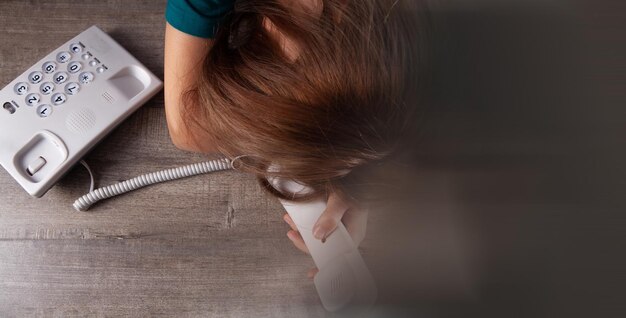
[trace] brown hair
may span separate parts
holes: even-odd
[[[204,63],[201,79],[191,92],[184,116],[188,123],[204,130],[220,152],[232,158],[242,155],[240,169],[256,174],[264,180],[269,175],[292,179],[310,186],[319,194],[337,191],[360,200],[364,199],[361,185],[373,183],[365,177],[398,147],[398,143],[409,127],[416,124],[420,85],[424,62],[425,17],[416,0],[324,0],[321,16],[291,10],[275,0],[237,0],[234,11],[226,18]],[[299,52],[295,60],[290,58],[263,25],[265,18],[297,44]],[[281,168],[275,171],[267,171],[270,164]]]

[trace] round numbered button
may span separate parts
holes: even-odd
[[[33,106],[37,105],[40,101],[41,99],[40,95],[35,93],[31,93],[26,96],[25,101],[28,106]]]
[[[80,44],[76,43],[72,43],[69,48],[70,48],[70,51],[74,53],[78,53],[82,52],[82,46]]]
[[[54,93],[56,94],[52,95],[51,101],[56,105],[60,105],[64,103],[65,102],[67,98],[65,94],[61,93]]]
[[[48,95],[52,92],[53,92],[55,87],[53,83],[49,82],[44,82],[40,87],[41,94]]]
[[[53,73],[56,69],[56,63],[51,61],[47,61],[49,62],[45,62],[42,67],[42,70],[47,74]]]
[[[70,82],[72,83],[68,83],[65,87],[65,92],[70,95],[74,95],[78,93],[80,89],[80,85],[79,84],[75,82]]]
[[[30,82],[34,84],[40,83],[43,78],[43,76],[42,72],[36,71],[32,72],[31,72],[28,77]]]
[[[79,81],[84,84],[86,84],[92,82],[94,79],[94,74],[90,72],[84,72],[79,75]]]
[[[28,83],[23,82],[19,82],[14,86],[14,90],[18,95],[22,95],[28,92],[29,88],[29,87]]]
[[[37,107],[37,113],[40,117],[44,118],[49,116],[52,112],[52,107],[49,105],[43,104]]]
[[[66,72],[58,72],[55,74],[53,79],[55,83],[60,84],[66,82],[69,76],[68,75]]]
[[[81,62],[80,62],[75,61],[68,64],[68,68],[67,68],[70,73],[75,73],[81,70],[82,69],[82,65]]]
[[[69,61],[72,58],[71,53],[70,53],[66,51],[62,51],[64,52],[59,52],[56,57],[57,62],[61,63],[65,63]]]

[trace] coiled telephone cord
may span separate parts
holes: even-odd
[[[138,176],[128,180],[115,184],[100,188],[94,190],[94,182],[93,175],[87,164],[83,161],[80,162],[87,168],[91,178],[91,183],[90,192],[82,196],[73,203],[73,207],[78,211],[86,211],[94,204],[99,201],[129,192],[140,188],[154,184],[197,175],[220,171],[233,169],[232,161],[226,158],[197,163],[150,173]]]

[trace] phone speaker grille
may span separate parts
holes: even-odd
[[[343,269],[340,273],[331,280],[331,295],[335,296],[340,294],[341,292],[342,294],[342,290],[344,287],[344,282],[343,284],[344,278],[344,273]]]
[[[78,134],[86,132],[94,126],[96,122],[96,117],[94,112],[90,109],[82,108],[83,109],[78,109],[69,114],[66,120],[66,127],[72,132]]]
[[[116,100],[115,99],[110,93],[106,92],[105,91],[102,95],[102,96],[107,102],[112,103]]]

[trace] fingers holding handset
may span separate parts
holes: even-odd
[[[324,243],[327,237],[331,235],[336,229],[340,222],[343,222],[346,229],[352,238],[357,247],[365,237],[368,213],[367,209],[343,198],[335,193],[332,193],[327,200],[326,208],[314,226],[312,232],[313,236]],[[287,236],[298,249],[308,254],[309,251],[296,225],[291,217],[287,213],[283,217],[284,221],[292,228],[287,232]],[[308,271],[307,275],[310,279],[318,272],[318,268],[313,268]]]

